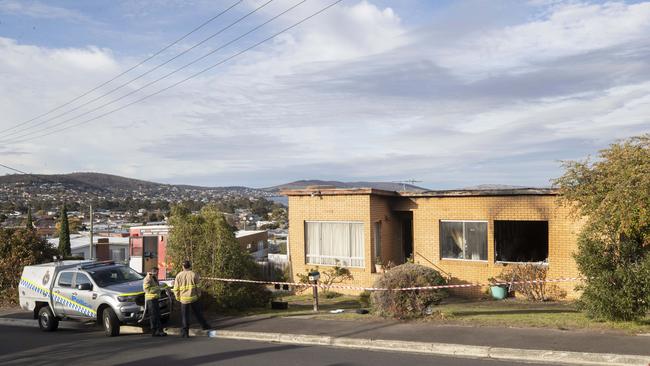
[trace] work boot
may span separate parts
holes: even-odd
[[[159,332],[160,336],[167,336],[168,334],[166,332],[165,333],[163,329],[159,329],[158,334]]]

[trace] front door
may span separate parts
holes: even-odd
[[[143,246],[144,269],[144,273],[150,272],[152,268],[158,266],[158,236],[147,236],[143,238],[144,245]]]

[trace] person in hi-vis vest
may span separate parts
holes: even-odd
[[[199,276],[191,270],[191,264],[189,260],[183,261],[183,271],[177,274],[175,278],[173,290],[174,295],[181,304],[182,326],[181,333],[181,337],[185,338],[189,338],[190,316],[190,309],[204,330],[210,329],[209,325],[203,317],[199,300],[200,295],[199,280]]]

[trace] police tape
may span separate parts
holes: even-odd
[[[582,281],[583,277],[563,278],[539,280],[520,281],[500,282],[485,284],[478,283],[423,286],[413,287],[393,288],[362,287],[341,285],[313,284],[289,282],[265,281],[208,277],[202,277],[202,279],[222,282],[243,283],[263,284],[268,285],[276,285],[302,287],[316,287],[328,289],[340,289],[366,291],[407,291],[430,290],[445,289],[478,287],[497,286],[509,286],[529,284],[551,283],[568,282],[575,282]]]

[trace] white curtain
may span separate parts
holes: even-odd
[[[348,266],[363,267],[364,263],[363,258],[364,254],[363,223],[333,222],[307,222],[305,226],[306,232],[306,239],[307,261],[313,264],[336,265],[338,261],[341,266]]]

